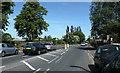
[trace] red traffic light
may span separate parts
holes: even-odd
[[[32,37],[31,34],[30,37]]]

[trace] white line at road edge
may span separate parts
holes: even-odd
[[[57,57],[48,62],[49,63],[50,63],[57,59],[59,56],[57,56]]]
[[[90,61],[91,59],[92,63],[93,65],[94,63],[93,59],[90,53],[88,51],[87,53],[88,54]]]
[[[32,70],[37,70],[35,68],[30,65],[30,64],[25,61],[20,61],[22,62],[26,65]]]
[[[62,56],[54,63],[56,63],[61,60],[63,56]]]
[[[39,68],[34,72],[32,73],[35,73],[41,70],[41,68]]]
[[[48,62],[49,60],[46,59],[42,57],[38,56],[37,55],[38,58]]]
[[[92,56],[89,50],[88,51],[88,52],[92,58],[93,59],[94,58],[93,55]]]

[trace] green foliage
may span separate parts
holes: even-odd
[[[83,42],[85,40],[85,36],[82,32],[78,31],[76,31],[72,34],[79,36],[79,43]]]
[[[112,35],[110,36],[114,39],[119,40],[120,38],[120,31],[119,33],[120,29],[120,2],[92,2],[90,12],[90,18],[92,26],[91,33],[92,36],[96,38],[98,36],[102,36],[102,38],[103,38],[108,35]],[[117,35],[118,39],[116,39],[116,37]],[[113,34],[116,36],[112,36]]]
[[[5,42],[10,43],[12,40],[12,36],[8,33],[3,33],[2,36],[2,41]]]
[[[1,20],[2,24],[2,28],[4,31],[8,29],[7,28],[6,25],[7,27],[9,23],[8,20],[9,19],[8,15],[13,14],[14,9],[12,8],[15,6],[14,2],[2,2],[2,5],[0,1],[0,6],[2,6],[2,21]],[[0,16],[1,17],[1,13]],[[0,10],[0,12],[1,12],[1,11]],[[1,26],[0,25],[0,27],[1,27]],[[1,19],[1,18],[0,18],[0,19]]]
[[[14,19],[15,21],[15,25],[14,23],[15,27],[16,31],[17,29],[18,35],[18,36],[23,37],[24,37],[26,34],[28,38],[29,35],[32,35],[32,38],[35,38],[42,34],[43,29],[44,30],[47,31],[48,29],[46,28],[50,25],[47,23],[46,24],[46,20],[45,22],[43,16],[47,15],[47,11],[48,12],[42,5],[41,7],[39,2],[26,2],[26,5],[25,3],[21,11],[21,13]]]

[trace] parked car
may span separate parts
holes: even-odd
[[[3,58],[5,55],[12,54],[16,54],[17,55],[19,51],[18,52],[18,48],[14,47],[12,44],[8,43],[0,43],[0,53]]]
[[[23,53],[26,55],[27,54],[39,54],[39,55],[44,52],[47,53],[47,49],[43,44],[34,42],[27,42],[24,47],[23,49]]]
[[[47,50],[56,50],[55,45],[52,43],[45,43],[44,45],[46,46]]]
[[[115,69],[112,67],[114,66],[110,64],[113,64],[116,59],[117,56],[118,55],[120,55],[120,46],[116,45],[105,45],[103,46],[99,46],[97,50],[96,51],[94,58],[94,63],[96,68],[97,67],[100,71],[104,73],[105,71],[105,73],[109,72],[107,73],[111,72],[111,70]],[[116,55],[116,54],[117,54],[117,55]]]

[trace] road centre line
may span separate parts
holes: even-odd
[[[35,73],[41,70],[41,68],[39,68],[34,72],[32,73]]]
[[[61,60],[63,56],[62,56],[54,63],[56,63]]]
[[[57,59],[59,56],[57,56],[57,57],[48,62],[49,63],[50,63]]]
[[[30,65],[30,64],[25,61],[20,61],[22,62],[32,70],[37,70],[35,68]]]
[[[49,60],[46,59],[42,57],[38,56],[37,55],[38,58],[48,62]]]

